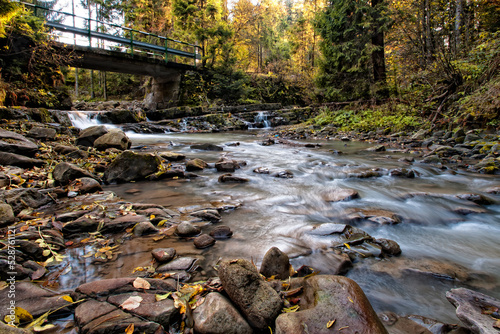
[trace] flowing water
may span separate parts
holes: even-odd
[[[322,146],[318,148],[284,145],[262,146],[258,131],[242,133],[195,134],[182,133],[155,135],[128,134],[133,144],[159,151],[169,150],[186,154],[188,158],[201,158],[212,164],[223,156],[248,163],[233,174],[251,179],[247,184],[226,184],[217,182],[219,174],[213,169],[206,169],[195,179],[132,183],[105,187],[128,201],[160,204],[170,208],[188,204],[193,206],[221,199],[242,201],[242,207],[223,215],[222,224],[227,225],[234,231],[234,236],[202,251],[195,251],[191,243],[164,241],[161,245],[144,238],[133,239],[123,251],[122,259],[106,264],[107,274],[97,272],[86,275],[110,277],[130,274],[130,269],[150,260],[149,252],[152,248],[172,246],[205,256],[204,269],[211,275],[210,267],[220,258],[235,257],[252,258],[258,265],[269,247],[276,246],[291,256],[294,268],[306,263],[325,274],[332,273],[329,255],[332,242],[331,238],[308,233],[313,226],[341,222],[349,210],[363,208],[375,208],[393,211],[402,217],[401,224],[385,225],[365,222],[358,226],[374,237],[392,239],[401,246],[402,256],[387,259],[369,258],[357,261],[347,275],[360,284],[377,311],[393,311],[399,314],[418,314],[443,321],[456,322],[454,307],[445,299],[446,290],[456,287],[469,287],[500,298],[500,199],[485,192],[486,188],[500,185],[500,178],[459,171],[455,173],[418,163],[411,164],[398,161],[400,157],[411,156],[394,151],[379,153],[363,151],[371,144],[365,143],[330,141],[318,141]],[[451,196],[468,193],[481,194],[493,200],[495,204],[486,206],[483,213],[461,215],[452,211],[458,207],[476,208],[473,203]],[[433,265],[438,268],[463,268],[470,276],[459,281],[436,275],[426,275],[405,269],[415,266],[423,271]],[[382,177],[362,178],[351,177],[364,171],[378,168],[382,172],[401,167],[411,168],[421,175],[413,179],[392,177],[385,172]],[[357,190],[360,198],[349,201],[332,203],[324,201],[322,195],[325,191],[339,188]],[[193,151],[189,146],[196,143],[211,143],[224,146],[224,152]],[[266,167],[271,173],[289,170],[295,177],[286,179],[252,172],[256,167]],[[141,189],[140,194],[129,194],[131,188]],[[426,196],[407,196],[416,193],[426,193]],[[223,145],[239,141],[239,146]],[[331,152],[342,151],[341,156]]]

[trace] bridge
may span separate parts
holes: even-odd
[[[150,103],[164,107],[175,104],[178,98],[181,75],[184,71],[196,69],[197,60],[201,59],[198,46],[169,38],[98,20],[48,8],[25,2],[19,2],[33,11],[35,16],[43,15],[46,21],[45,25],[49,28],[59,47],[71,50],[74,56],[68,65],[75,67],[97,70],[149,76],[153,77],[152,93],[147,98]],[[72,25],[64,24],[69,19]]]

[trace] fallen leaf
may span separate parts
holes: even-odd
[[[287,308],[283,308],[283,312],[288,313],[292,313],[298,311],[298,310],[300,306],[299,305],[295,305]]]
[[[327,328],[331,328],[334,324],[336,320],[336,319],[329,321],[326,326]]]
[[[46,256],[45,257],[50,255],[51,254],[50,250],[46,249],[47,250],[44,250],[42,254],[44,255],[42,256]]]
[[[22,232],[28,230],[29,229],[29,225],[23,225],[19,230]]]
[[[46,271],[45,267],[41,267],[34,272],[30,276],[32,280],[36,280],[44,276]]]
[[[72,303],[74,302],[71,296],[67,295],[65,295],[61,297],[62,299],[71,303]]]
[[[500,319],[498,320],[497,320],[493,326],[495,328],[500,329]]]
[[[349,326],[346,326],[342,327],[338,329],[339,331],[349,328]]]
[[[33,327],[33,331],[36,332],[42,332],[55,328],[56,326],[52,324],[48,324],[41,326],[42,325],[37,325]]]
[[[14,320],[12,319],[11,314],[5,316],[4,321],[7,323],[14,321],[14,323],[19,324],[33,320],[33,316],[26,310],[20,307],[15,307],[13,317],[14,315]]]
[[[165,294],[159,295],[161,294],[156,294],[155,297],[156,301],[160,301],[168,298],[172,293],[173,292],[167,292],[169,293]]]
[[[143,289],[147,290],[150,289],[151,285],[148,281],[140,277],[138,277],[134,280],[133,285],[136,289]]]
[[[350,298],[352,297],[348,297],[348,300],[352,303],[354,303],[352,299]]]
[[[142,302],[143,298],[139,296],[131,296],[120,305],[120,307],[126,310],[131,310],[135,309],[139,307],[141,302]]]
[[[65,244],[65,246],[71,246],[75,243],[72,241],[67,241]]]
[[[134,330],[134,325],[132,322],[125,330],[125,334],[133,334]]]

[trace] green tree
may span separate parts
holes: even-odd
[[[379,72],[383,68],[384,48],[383,37],[380,43],[380,37],[389,27],[390,19],[385,12],[385,3],[381,1],[354,0],[330,0],[325,10],[318,15],[316,22],[316,28],[322,39],[320,46],[323,57],[317,81],[324,91],[324,97],[328,100],[351,100],[369,97],[371,92],[385,89],[385,71]]]

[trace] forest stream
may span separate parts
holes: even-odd
[[[222,156],[247,163],[232,174],[251,180],[243,184],[226,184],[217,181],[220,174],[213,168],[199,172],[197,178],[137,182],[104,186],[105,190],[112,191],[127,201],[159,204],[167,208],[204,208],[213,201],[222,201],[239,208],[222,213],[222,223],[235,232],[232,238],[216,242],[214,246],[203,250],[196,249],[191,242],[168,239],[154,241],[152,236],[128,239],[122,245],[117,259],[104,263],[97,263],[90,258],[84,258],[85,248],[68,249],[66,254],[73,270],[60,277],[60,290],[73,289],[79,285],[96,279],[128,276],[134,268],[150,265],[152,248],[174,247],[179,254],[195,256],[202,271],[195,278],[215,276],[213,267],[220,258],[247,258],[259,265],[266,251],[274,245],[288,254],[294,269],[307,265],[324,274],[333,274],[330,261],[334,236],[328,233],[331,223],[345,223],[360,228],[374,238],[384,238],[397,241],[403,253],[397,257],[378,258],[376,249],[351,247],[358,255],[346,275],[361,286],[377,312],[392,311],[398,314],[414,314],[456,324],[455,308],[446,300],[445,292],[456,287],[468,287],[500,299],[500,242],[500,201],[497,195],[488,194],[486,189],[500,185],[498,176],[446,170],[428,164],[408,163],[412,155],[393,150],[382,152],[365,151],[374,144],[360,142],[310,141],[321,146],[311,147],[278,144],[269,146],[261,145],[264,130],[224,133],[169,133],[152,135],[127,133],[132,142],[132,149],[143,151],[173,151],[214,163]],[[355,190],[360,197],[345,201],[332,202],[324,199],[337,188]],[[189,146],[201,143],[215,144],[224,147],[222,152],[192,150]],[[456,196],[465,194],[481,194],[490,201],[482,206]],[[387,171],[406,167],[414,171],[415,178],[394,177]],[[287,171],[290,178],[272,177],[272,174]],[[254,172],[259,166],[269,170],[269,175]],[[383,216],[370,219],[369,213],[378,211]],[[76,119],[74,125],[80,127],[89,126]],[[366,171],[376,172],[374,177],[366,177]],[[210,224],[205,228],[209,231],[217,224]]]

